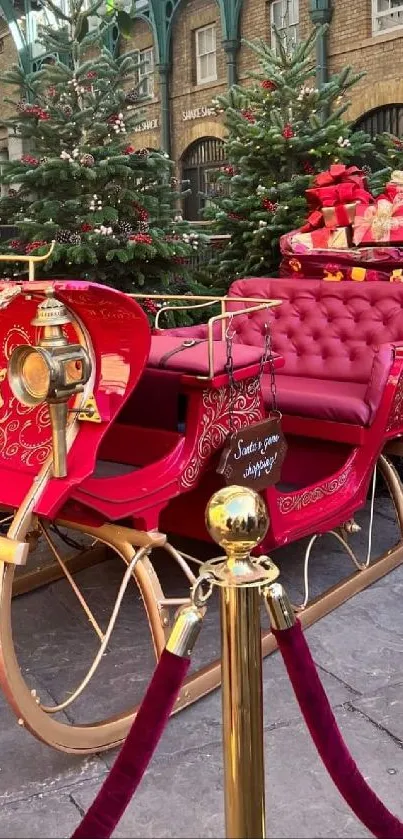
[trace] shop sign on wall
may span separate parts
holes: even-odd
[[[134,132],[138,133],[158,129],[159,125],[158,118],[154,118],[156,119],[145,120],[140,123],[134,127]]]
[[[188,110],[182,112],[182,117],[183,121],[193,120],[207,117],[216,116],[216,110],[212,107],[206,106],[202,106],[194,109]]]

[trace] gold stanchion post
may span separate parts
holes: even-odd
[[[254,560],[250,554],[263,538],[268,528],[269,520],[265,504],[261,496],[251,489],[237,486],[230,486],[220,490],[212,496],[206,510],[206,525],[214,541],[224,548],[227,555],[220,560],[208,562],[201,567],[201,574],[211,578],[212,583],[220,587],[221,640],[222,650],[222,696],[226,835],[230,839],[263,839],[265,835],[265,812],[263,730],[261,634],[260,616],[261,592],[277,578],[278,570],[267,556]]]

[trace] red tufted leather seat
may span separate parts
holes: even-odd
[[[275,309],[240,315],[233,322],[236,343],[263,347],[266,322],[271,326],[273,351],[284,357],[284,366],[276,374],[279,407],[285,413],[294,415],[369,426],[374,418],[390,370],[394,342],[403,345],[403,284],[392,284],[383,282],[359,283],[352,282],[328,283],[321,280],[308,280],[252,278],[233,282],[228,294],[235,300],[228,307],[235,310],[246,307],[244,303],[236,303],[236,297],[252,297],[260,299],[280,299],[284,302]],[[262,383],[268,407],[270,403],[269,379],[267,375]],[[205,334],[202,327],[194,327],[195,335],[200,338]],[[189,330],[177,329],[176,334],[189,335]]]

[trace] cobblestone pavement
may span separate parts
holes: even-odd
[[[306,631],[308,640],[343,734],[364,775],[386,804],[403,819],[403,568],[399,568]],[[220,691],[216,691],[172,719],[136,796],[114,835],[121,837],[215,837],[224,836],[220,713]],[[268,836],[273,837],[355,837],[368,836],[337,793],[320,762],[299,713],[278,653],[264,660],[264,702]],[[114,758],[115,752],[85,758],[61,753],[41,744],[19,725],[4,701],[0,703],[0,837],[68,837],[92,800]],[[60,701],[81,679],[95,649],[94,638],[67,581],[62,581],[13,600],[16,648],[25,677],[46,702]],[[141,697],[148,681],[153,662],[139,596],[134,591],[126,597],[110,651],[106,655],[91,690],[66,711],[67,719],[83,722],[107,711],[116,711]],[[76,578],[100,619],[105,623],[120,576],[119,563],[114,559],[82,572]],[[329,535],[318,542],[312,557],[312,597],[351,570],[350,561]],[[301,574],[304,543],[276,552],[274,558],[281,568],[281,579],[295,602],[302,599]],[[394,543],[395,531],[391,506],[385,499],[377,498],[374,534],[374,556]],[[216,604],[212,604],[198,642],[194,666],[205,663],[218,654],[219,642]],[[157,561],[169,591],[178,593],[179,575],[164,555]],[[363,534],[357,537],[359,553],[366,553]],[[194,553],[201,552],[201,546],[192,546]]]

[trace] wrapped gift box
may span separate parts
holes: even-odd
[[[295,253],[303,253],[318,249],[342,249],[349,248],[351,244],[351,229],[347,227],[332,230],[326,227],[318,230],[314,230],[310,232],[292,234],[292,248]]]
[[[356,215],[357,202],[346,204],[339,204],[339,205],[323,207],[322,212],[325,224],[325,227],[334,229],[347,227],[353,223]]]
[[[374,205],[368,207],[360,206],[357,207],[353,230],[353,241],[355,245],[381,243],[403,244],[403,193],[400,195],[396,195],[393,200],[389,200],[384,196],[379,197]]]

